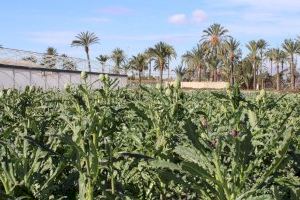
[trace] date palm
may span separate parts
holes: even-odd
[[[263,68],[264,62],[263,63],[265,56],[265,52],[268,45],[268,43],[263,39],[259,39],[257,42],[257,44],[259,51],[260,64],[259,69],[259,73],[262,75]],[[261,84],[262,86],[264,85],[264,81],[263,80],[264,80],[263,78]]]
[[[48,68],[54,68],[57,62],[57,58],[56,58],[58,55],[57,50],[53,47],[48,47],[46,50],[46,52],[44,56],[43,55],[43,59],[41,65],[42,65]]]
[[[220,59],[220,54],[222,50],[222,43],[229,37],[231,37],[228,34],[228,30],[219,24],[214,24],[212,25],[203,31],[202,39],[201,40],[207,48],[208,50],[207,52],[212,59],[217,59],[220,61],[216,61],[215,63],[219,63],[221,62]],[[213,74],[214,73],[215,74],[214,77],[216,77],[218,67],[216,66],[210,68],[214,70]],[[211,65],[213,62],[210,62]]]
[[[268,60],[269,60],[270,64],[271,72],[271,77],[273,73],[273,68],[274,54],[275,49],[273,47],[272,49],[268,49],[265,55]]]
[[[286,39],[282,45],[283,50],[286,52],[290,60],[290,79],[291,83],[290,84],[292,89],[295,89],[295,72],[296,68],[294,60],[296,55],[296,54],[300,52],[300,47],[299,42],[295,41],[291,39]]]
[[[150,48],[147,51],[147,55],[148,53],[149,57],[155,60],[155,70],[157,70],[157,68],[160,72],[160,82],[162,85],[163,81],[163,71],[167,68],[169,67],[169,62],[172,58],[176,58],[177,55],[175,50],[172,46],[168,44],[163,42],[158,42],[154,47]]]
[[[100,55],[97,57],[96,58],[100,63],[102,67],[102,70],[101,70],[103,74],[105,66],[108,60],[109,60],[109,56],[107,55]]]
[[[238,66],[235,71],[236,77],[236,82],[242,85],[242,84],[246,84],[245,85],[248,90],[250,88],[251,80],[253,76],[253,69],[252,64],[248,57],[245,58],[238,62]]]
[[[281,51],[278,47],[277,49],[274,49],[274,61],[276,64],[276,90],[280,90],[280,71],[281,55],[282,57],[281,52]]]
[[[234,38],[230,38],[224,42],[223,47],[225,50],[225,52],[227,52],[225,57],[228,59],[229,59],[230,71],[230,84],[233,85],[234,83],[234,69],[237,62],[241,56],[241,50],[239,47],[240,43],[236,40]]]
[[[142,72],[148,69],[148,58],[146,54],[142,54],[140,53],[135,56],[132,56],[132,57],[129,62],[129,64],[130,68],[138,72],[139,81],[139,85],[141,85],[141,76]]]
[[[281,65],[281,69],[282,73],[284,69],[284,64],[285,64],[288,58],[288,56],[286,52],[282,50],[280,52]]]
[[[174,70],[174,71],[176,74],[176,78],[178,81],[182,81],[182,79],[186,72],[186,69],[182,66],[184,65],[181,65],[177,66]]]
[[[249,51],[249,55],[248,56],[252,64],[253,70],[253,89],[256,89],[257,82],[256,81],[257,65],[258,61],[258,57],[259,49],[256,41],[253,40],[249,42],[246,46]]]
[[[188,67],[194,71],[197,71],[198,75],[198,80],[201,81],[202,75],[201,71],[204,69],[205,65],[206,48],[205,47],[203,44],[198,44],[197,47],[193,48],[191,51],[187,51],[183,56],[182,54],[182,60]]]
[[[224,28],[224,27],[219,24],[213,24],[205,30],[203,32],[202,39],[205,45],[209,46],[210,47],[215,50],[221,46],[222,41],[223,41],[229,37],[227,34],[228,32],[228,30]]]
[[[68,56],[66,54],[62,54],[61,57],[62,61],[62,65],[63,69],[68,70],[76,70],[77,66],[76,68],[76,63]]]
[[[114,63],[114,69],[116,73],[119,73],[119,71],[122,67],[123,64],[124,66],[126,59],[126,58],[125,54],[123,50],[119,48],[115,48],[117,49],[114,49],[112,53],[111,58]]]
[[[84,47],[84,48],[86,55],[88,64],[88,68],[90,72],[91,70],[91,65],[89,52],[91,44],[95,44],[99,42],[99,38],[95,35],[96,34],[91,32],[85,31],[87,32],[82,32],[76,36],[75,35],[76,39],[72,41],[71,46],[76,47]]]

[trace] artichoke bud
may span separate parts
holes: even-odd
[[[169,88],[167,88],[165,92],[166,96],[170,96],[172,92],[173,91]]]
[[[105,76],[102,74],[99,75],[99,80],[102,82],[106,81],[105,80]]]
[[[86,80],[88,75],[87,74],[85,71],[82,71],[81,74],[81,79]]]
[[[181,87],[181,81],[177,79],[176,80],[174,84],[174,86],[177,90],[178,89]]]

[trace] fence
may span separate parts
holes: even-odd
[[[51,69],[75,70],[82,71],[88,71],[88,63],[86,59],[76,58],[68,56],[64,54],[60,55],[52,55],[34,52],[14,49],[6,48],[0,48],[0,64],[19,66],[36,67],[41,67]],[[114,71],[113,67],[107,64],[103,65],[98,61],[94,60],[90,60],[91,67],[91,71],[95,72],[108,73],[113,73]],[[121,71],[120,73],[125,73]]]
[[[4,48],[0,48],[0,64],[7,65],[22,66],[33,67],[53,69],[74,70],[83,71],[88,71],[88,63],[86,59],[77,58],[68,56],[63,54],[61,55],[51,55],[29,51],[20,50],[16,49]],[[95,60],[91,60],[91,72],[108,73],[116,73],[116,71],[111,63],[107,62],[104,66],[99,61]],[[158,70],[154,71],[153,66],[144,71],[142,75],[144,77],[153,77],[159,79],[160,74]],[[175,79],[176,75],[173,69],[166,69],[163,73],[163,79]],[[128,75],[137,77],[138,75],[136,71],[128,70]],[[123,69],[119,69],[119,74],[125,74],[125,71]]]
[[[54,69],[50,69],[33,67],[17,66],[6,65],[0,64],[0,89],[10,88],[23,89],[27,86],[35,86],[40,87],[44,89],[62,89],[67,84],[77,85],[81,83],[81,71],[77,71]],[[94,72],[90,72],[87,79],[88,83],[94,83],[92,88],[98,88],[102,86],[100,81],[98,79],[100,73]],[[118,79],[118,87],[125,87],[127,84],[127,76],[125,75],[112,74],[108,74],[110,78],[114,79]]]
[[[88,71],[88,64],[87,60],[79,58],[70,57],[66,55],[52,55],[7,48],[0,48],[0,88],[14,88],[21,89],[29,85],[37,86],[45,89],[56,88],[62,89],[65,84],[80,84],[81,82],[80,75],[81,71]],[[101,65],[99,62],[91,60],[91,71],[93,72],[88,73],[88,81],[92,83],[98,79],[99,74],[103,73],[108,74],[111,78],[115,78],[119,80],[119,87],[123,87],[127,85],[127,75],[117,74],[111,73],[114,71],[112,67],[108,65]],[[101,86],[101,82],[97,82],[92,86],[97,87]]]

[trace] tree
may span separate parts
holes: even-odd
[[[124,51],[122,49],[118,48],[117,48],[115,49],[114,49],[112,53],[111,58],[115,65],[114,66],[114,71],[117,73],[121,72],[119,71],[122,67],[122,65],[124,65],[126,61],[126,57]]]
[[[253,69],[253,89],[256,89],[256,84],[257,86],[256,79],[257,70],[258,54],[258,50],[259,52],[258,46],[256,41],[253,40],[249,42],[246,46],[249,51],[250,51],[248,56],[249,56],[250,61],[251,61]]]
[[[219,24],[214,24],[212,25],[203,31],[202,40],[208,51],[207,52],[207,57],[212,57],[209,59],[210,61],[213,59],[218,59],[218,60],[222,59],[222,53],[221,55],[222,48],[222,44],[226,39],[230,37],[228,34],[228,30]],[[214,78],[217,78],[217,73],[218,67],[216,66],[211,66],[211,70],[212,68],[214,71]],[[215,61],[216,64],[218,64],[221,62],[219,61]],[[210,62],[209,65],[213,63],[214,62]]]
[[[284,65],[287,60],[288,56],[286,53],[286,51],[285,53],[282,49],[280,52],[281,66],[281,74],[284,70]]]
[[[147,51],[147,55],[148,53],[149,57],[154,59],[155,61],[155,70],[157,70],[157,68],[160,72],[160,82],[162,85],[163,81],[163,71],[168,67],[167,62],[171,60],[172,58],[176,58],[177,55],[175,49],[170,45],[163,42],[159,42],[153,48],[149,48]]]
[[[182,66],[184,65],[181,65],[177,66],[174,70],[174,71],[176,74],[176,79],[180,81],[181,81],[186,72],[186,69]]]
[[[268,44],[264,39],[259,39],[257,42],[257,46],[259,53],[260,63],[259,70],[260,74],[262,74],[264,61],[266,48],[267,48]],[[262,85],[264,85],[264,82],[261,82]],[[264,80],[263,78],[262,80]]]
[[[210,75],[209,76],[211,81],[218,81],[218,76],[217,69],[221,67],[222,65],[222,61],[215,56],[210,55],[210,56],[207,57],[205,61],[206,68],[208,68],[210,72]]]
[[[251,88],[250,87],[250,82],[253,76],[253,69],[252,64],[249,58],[246,58],[239,62],[238,61],[238,66],[235,71],[236,77],[236,82],[238,82],[240,84],[245,84],[247,89]]]
[[[102,67],[102,70],[101,70],[103,74],[105,66],[110,57],[107,55],[100,55],[97,57],[96,58],[100,63]]]
[[[132,56],[131,60],[130,58],[129,64],[130,68],[138,72],[139,81],[139,85],[141,85],[141,75],[143,71],[148,69],[148,58],[146,54],[141,54],[139,53],[138,55],[134,56]]]
[[[69,57],[65,54],[63,54],[61,55],[62,61],[62,65],[63,69],[68,70],[76,70],[77,66],[76,68],[76,63]]]
[[[90,55],[89,54],[90,46],[99,42],[99,38],[93,33],[86,31],[87,32],[82,32],[76,36],[75,35],[76,39],[74,41],[73,39],[71,46],[76,47],[84,47],[85,52],[87,57],[89,71],[91,71]]]
[[[276,90],[280,90],[280,74],[279,70],[280,71],[281,55],[281,51],[278,47],[277,49],[274,49],[274,60],[276,64]]]
[[[229,59],[230,71],[230,84],[233,85],[234,85],[234,70],[235,66],[241,55],[241,50],[239,47],[240,43],[236,40],[230,37],[229,39],[224,41],[223,47],[227,53],[228,54],[224,57],[228,59]]]
[[[274,57],[274,53],[275,49],[273,47],[272,49],[268,49],[265,55],[268,59],[270,61],[271,67],[270,65],[271,71],[271,73],[270,73],[272,77],[273,69],[273,65]]]
[[[36,64],[38,61],[36,57],[34,56],[29,56],[22,58],[22,60],[30,62]]]
[[[55,67],[57,62],[57,58],[58,54],[56,49],[52,47],[48,47],[44,56],[43,55],[43,59],[41,65],[42,65],[48,68],[53,68]]]
[[[295,75],[296,67],[294,62],[295,54],[299,53],[300,51],[300,46],[298,42],[291,39],[286,39],[282,45],[283,50],[286,52],[290,60],[290,84],[292,89],[295,89]]]
[[[221,48],[221,43],[229,37],[227,34],[228,32],[228,30],[224,28],[224,27],[219,24],[213,24],[205,30],[203,32],[202,39],[204,42],[204,44],[210,47],[215,50],[217,50],[220,46]]]
[[[205,62],[206,50],[204,45],[200,43],[200,44],[196,45],[198,46],[194,48],[190,51],[188,51],[183,55],[182,56],[182,61],[189,67],[187,68],[194,70],[192,71],[197,71],[198,76],[198,80],[201,81],[202,75],[201,71],[203,70],[205,66]]]

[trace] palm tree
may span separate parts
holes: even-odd
[[[169,67],[167,62],[169,62],[172,58],[176,58],[176,56],[177,56],[174,48],[170,45],[163,42],[158,42],[153,48],[149,48],[147,51],[147,55],[148,53],[149,57],[155,60],[155,69],[160,71],[160,82],[162,85],[163,81],[163,71],[168,67]]]
[[[281,66],[281,71],[282,73],[284,69],[284,65],[287,60],[288,56],[285,51],[281,50],[280,52]]]
[[[276,64],[276,90],[280,90],[280,74],[279,70],[280,71],[281,55],[281,51],[278,47],[277,49],[274,49],[274,60]]]
[[[69,57],[65,54],[63,54],[61,55],[62,61],[62,65],[63,69],[68,70],[76,70],[77,66],[76,68],[76,63]]]
[[[228,34],[228,30],[219,24],[214,24],[212,25],[203,31],[202,39],[201,39],[208,50],[207,53],[211,58],[212,59],[219,59],[222,49],[222,43],[229,37],[231,37]],[[211,66],[214,71],[214,75],[213,77],[217,78],[217,73],[218,67],[216,66],[213,67]],[[216,61],[216,63],[220,63],[220,61]],[[211,65],[214,62],[210,62]]]
[[[176,79],[180,81],[181,81],[186,72],[186,69],[182,66],[184,65],[181,65],[177,66],[174,70],[174,71],[176,74]]]
[[[111,57],[112,61],[115,63],[114,67],[114,71],[117,73],[119,73],[119,71],[122,67],[123,64],[124,66],[126,59],[126,57],[123,50],[119,48],[117,48],[113,50]]]
[[[46,50],[46,52],[44,56],[43,55],[43,59],[41,65],[42,65],[48,68],[54,68],[56,64],[57,60],[57,58],[56,58],[58,55],[57,50],[53,47],[48,47]]]
[[[222,45],[220,44],[230,36],[227,35],[228,31],[228,30],[224,28],[224,27],[219,24],[213,24],[205,30],[203,32],[202,39],[204,42],[204,44],[210,47],[215,50],[216,50]]]
[[[188,67],[190,69],[197,71],[198,75],[198,80],[201,81],[202,73],[200,72],[204,69],[205,65],[206,48],[205,47],[203,44],[198,44],[197,47],[193,48],[191,51],[187,51],[183,56],[182,54],[182,60]]]
[[[85,52],[87,57],[89,71],[91,71],[91,67],[89,51],[91,45],[99,42],[99,38],[93,33],[86,31],[87,32],[82,32],[76,36],[75,35],[76,39],[72,41],[71,46],[76,47],[84,47]]]
[[[240,84],[245,84],[247,89],[251,88],[250,87],[250,82],[253,76],[253,67],[251,62],[249,58],[244,58],[243,60],[238,63],[238,66],[235,71],[236,77],[236,82],[238,82]]]
[[[261,75],[263,68],[265,51],[268,45],[268,43],[263,39],[259,39],[257,42],[257,46],[259,51],[260,63],[260,69],[259,71]],[[263,81],[261,84],[264,85]],[[262,81],[264,80],[263,78]]]
[[[249,51],[250,51],[248,56],[249,56],[250,61],[252,62],[253,72],[253,89],[256,89],[256,84],[257,86],[256,79],[257,66],[258,56],[258,50],[259,52],[258,46],[256,41],[253,40],[249,42],[246,46]]]
[[[271,69],[271,75],[272,77],[273,69],[273,65],[274,57],[274,53],[275,49],[273,47],[272,49],[268,49],[266,53],[265,54],[265,55],[268,59],[270,61],[271,67],[270,65]]]
[[[97,57],[96,58],[100,63],[102,67],[102,70],[101,70],[103,74],[105,66],[108,60],[109,60],[109,56],[107,55],[100,55]]]
[[[138,55],[134,56],[130,59],[129,64],[130,68],[138,72],[139,81],[139,85],[141,85],[141,75],[143,71],[148,69],[148,58],[146,54],[141,54],[139,53]]]
[[[223,47],[225,50],[225,52],[227,52],[225,57],[229,59],[230,71],[230,84],[233,85],[234,83],[234,71],[235,65],[239,59],[241,55],[241,50],[239,47],[240,43],[236,40],[234,38],[230,38],[224,42]]]
[[[222,61],[215,56],[209,55],[211,56],[206,57],[205,62],[206,68],[209,69],[210,72],[209,76],[211,81],[218,81],[218,76],[217,69],[221,67],[222,65]]]
[[[295,89],[295,71],[296,69],[294,61],[295,55],[296,54],[300,52],[300,46],[298,42],[291,39],[286,39],[282,45],[283,50],[286,52],[290,60],[290,72],[291,88],[294,89]]]

